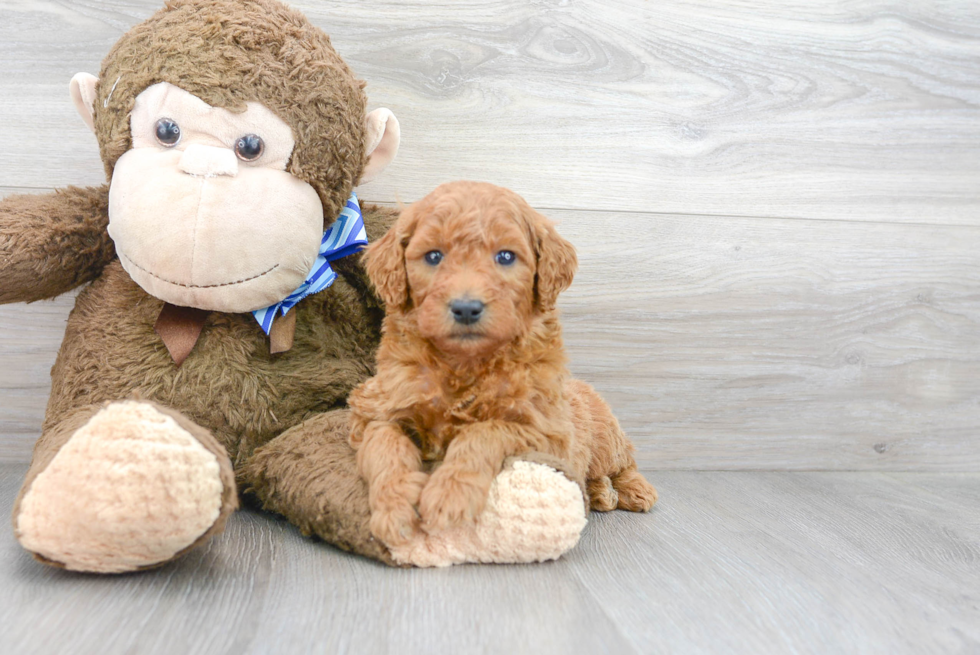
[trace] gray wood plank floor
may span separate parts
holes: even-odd
[[[8,530],[0,538],[0,653],[238,653],[729,653],[980,653],[980,474],[743,472],[646,472],[661,490],[661,502],[652,514],[594,514],[579,546],[558,562],[529,566],[465,566],[442,570],[392,570],[302,537],[287,523],[249,511],[239,512],[211,545],[157,571],[114,577],[71,574],[37,564],[17,546]],[[0,464],[0,514],[8,514],[25,465]]]

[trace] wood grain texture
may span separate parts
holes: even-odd
[[[603,392],[636,445],[642,465],[662,469],[937,470],[979,471],[980,459],[980,232],[978,228],[617,213],[552,211],[561,232],[578,247],[581,267],[573,287],[560,298],[571,369]],[[0,459],[25,462],[43,416],[49,376],[72,298],[0,309],[0,361],[6,362],[0,381],[7,403],[0,415]]]
[[[721,653],[965,653],[980,650],[980,607],[977,592],[960,585],[976,579],[980,552],[980,518],[975,510],[980,497],[977,475],[724,473],[697,472],[650,474],[663,492],[655,522],[639,515],[616,514],[595,517],[582,546],[597,553],[597,559],[572,561],[577,575],[629,639],[636,652]]]
[[[644,653],[880,653],[888,655],[974,652],[980,648],[980,521],[980,475],[832,473],[673,472],[649,474],[661,491],[661,502],[651,515],[594,515],[579,546],[557,563],[523,566],[465,566],[442,570],[392,570],[300,537],[293,527],[264,515],[240,511],[211,545],[157,571],[123,576],[80,576],[40,566],[18,547],[8,528],[0,537],[0,651],[7,653],[265,653]],[[25,466],[0,464],[0,513],[8,513]]]
[[[0,305],[0,392],[2,399],[0,412],[0,461],[29,461],[32,447],[39,434],[50,390],[50,371],[64,335],[67,317],[74,304],[74,294],[66,294],[56,299],[29,304]]]
[[[333,36],[337,49],[368,83],[372,106],[390,106],[403,122],[403,149],[389,173],[362,192],[372,200],[415,200],[442,181],[463,178],[484,179],[515,188],[540,207],[980,225],[980,83],[980,5],[974,2],[921,3],[914,0],[762,3],[683,1],[468,2],[352,1],[293,3]],[[72,111],[66,92],[69,77],[80,69],[97,73],[100,60],[121,33],[160,6],[159,0],[122,0],[110,3],[37,1],[0,2],[0,116],[9,139],[0,185],[35,187],[101,183],[103,175],[93,138]]]
[[[980,470],[980,230],[969,227],[938,227],[821,221],[774,220],[588,212],[552,212],[562,231],[580,250],[580,271],[573,286],[560,300],[572,370],[604,393],[638,447],[640,461],[647,467],[698,469]]]

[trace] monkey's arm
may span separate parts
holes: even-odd
[[[28,302],[57,296],[96,278],[104,267],[115,257],[114,245],[107,232],[108,216],[108,185],[87,188],[70,187],[42,195],[12,195],[0,200],[0,303]]]

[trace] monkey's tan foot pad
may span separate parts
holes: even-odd
[[[16,535],[23,547],[48,562],[72,570],[96,572],[126,572],[163,563],[194,544],[220,519],[223,501],[228,505],[228,494],[224,494],[219,459],[171,416],[146,403],[127,401],[107,405],[78,429],[34,481],[23,497],[15,521]]]
[[[474,526],[463,526],[432,535],[421,534],[406,546],[391,549],[392,556],[398,563],[424,567],[440,567],[463,563],[530,563],[556,559],[576,545],[587,521],[580,487],[561,473],[546,465],[525,461],[515,461],[498,475],[492,484],[486,508]]]

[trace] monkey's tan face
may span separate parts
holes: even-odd
[[[245,113],[236,113],[212,106],[176,86],[161,82],[145,89],[137,98],[131,117],[132,148],[116,162],[110,186],[108,229],[124,269],[148,293],[172,304],[227,312],[244,312],[266,307],[285,298],[301,284],[313,266],[322,236],[324,220],[321,201],[313,187],[285,171],[295,144],[290,127],[262,105],[249,102]]]

